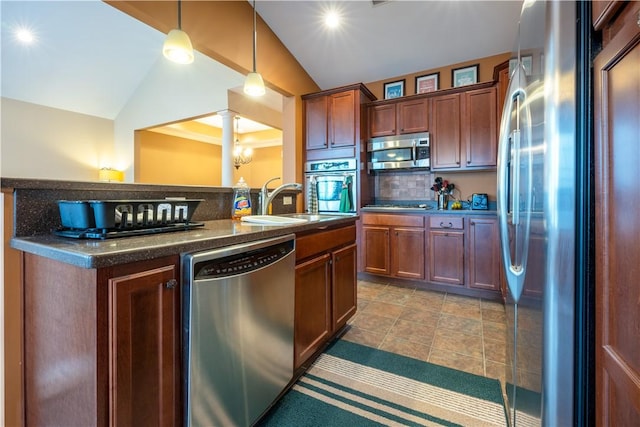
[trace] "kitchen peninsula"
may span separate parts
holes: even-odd
[[[298,243],[295,261],[295,311],[293,337],[296,347],[296,368],[305,369],[306,365],[344,326],[356,309],[355,215],[323,216],[288,226],[251,225],[229,219],[232,189],[214,188],[2,179],[4,196],[13,199],[16,229],[10,245],[18,251],[24,308],[23,325],[25,418],[27,425],[138,425],[155,420],[157,425],[181,425],[183,417],[183,362],[182,322],[185,312],[182,290],[184,279],[180,255],[294,234]],[[137,199],[158,198],[160,194],[204,199],[192,218],[204,224],[196,229],[144,236],[98,240],[64,238],[50,234],[59,224],[55,199],[122,199],[134,195]],[[309,299],[310,294],[314,307],[297,308]],[[288,209],[276,199],[275,212]],[[285,190],[283,197],[298,193]],[[320,319],[321,331],[314,329]],[[320,305],[318,295],[326,300]]]

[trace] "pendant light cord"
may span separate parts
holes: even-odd
[[[178,0],[178,29],[181,30],[182,30],[181,25],[181,0]]]
[[[253,0],[253,33],[254,31],[253,38],[253,71],[255,74],[256,70],[256,51],[257,39],[256,18],[256,0]]]

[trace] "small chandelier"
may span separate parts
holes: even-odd
[[[236,135],[233,153],[233,162],[236,169],[239,169],[240,166],[250,163],[252,159],[252,149],[248,147],[244,148],[240,145],[239,138],[239,125],[240,117],[235,115],[236,127],[235,131]]]
[[[253,70],[247,75],[244,86],[244,93],[254,97],[263,96],[266,91],[263,79],[260,73],[256,72],[256,51],[257,37],[255,0],[253,2]]]

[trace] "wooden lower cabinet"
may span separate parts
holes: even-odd
[[[415,215],[366,212],[362,214],[362,260],[363,272],[388,277],[421,281],[437,290],[490,298],[499,298],[501,294],[500,253],[497,217],[491,215],[437,214]]]
[[[295,279],[294,364],[295,368],[300,367],[302,363],[318,351],[328,339],[332,329],[331,302],[331,255],[326,253],[296,266]]]
[[[399,215],[364,213],[362,217],[363,268],[365,272],[403,278],[425,280],[425,238],[424,217],[415,215]]]
[[[498,223],[497,218],[489,217],[468,217],[467,244],[467,256],[466,269],[467,285],[471,288],[488,290],[500,292],[500,277],[499,270],[501,261],[498,231]]]
[[[25,318],[24,330],[25,366],[25,405],[26,425],[73,425],[126,426],[148,425],[171,426],[180,425],[180,358],[179,327],[180,311],[179,256],[99,269],[86,269],[25,253],[24,260]]]
[[[434,282],[462,287],[464,287],[465,282],[464,233],[464,216],[453,216],[431,215],[429,219],[429,279]]]
[[[356,313],[357,303],[357,292],[356,265],[357,257],[355,225],[345,227],[308,233],[298,236],[296,242],[295,307],[294,330],[294,368],[298,369],[324,346],[346,323]]]

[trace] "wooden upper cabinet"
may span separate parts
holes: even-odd
[[[498,141],[497,130],[497,90],[495,86],[490,88],[471,91],[464,93],[464,101],[462,105],[462,134],[463,144],[466,148],[466,168],[480,168],[495,167],[497,163],[497,145]]]
[[[385,104],[381,105],[374,105],[369,108],[369,124],[370,129],[369,136],[372,137],[391,136],[396,134],[396,104]]]
[[[354,90],[346,92],[330,95],[328,99],[328,135],[329,143],[332,147],[353,146],[356,144],[356,132],[355,111],[356,107]]]
[[[369,137],[377,137],[424,132],[429,130],[429,98],[418,98],[409,100],[393,102],[377,105],[373,105],[369,107]]]
[[[492,169],[496,167],[497,161],[498,126],[497,113],[497,90],[495,86],[458,93],[434,97],[432,101],[431,122],[431,169],[473,170]]]
[[[361,151],[360,140],[364,137],[367,130],[366,113],[366,106],[375,98],[363,84],[357,84],[305,95],[302,96],[304,121],[306,160],[320,160],[342,158],[353,158]]]
[[[328,130],[327,103],[327,97],[316,97],[305,100],[306,128],[306,149],[308,150],[323,149],[328,147],[327,128]]]
[[[403,101],[397,104],[397,121],[400,135],[401,134],[424,132],[428,131],[429,113],[429,98],[419,98],[419,99]]]
[[[461,162],[461,126],[460,103],[460,93],[448,95],[432,97],[431,127],[431,169],[460,168]]]

